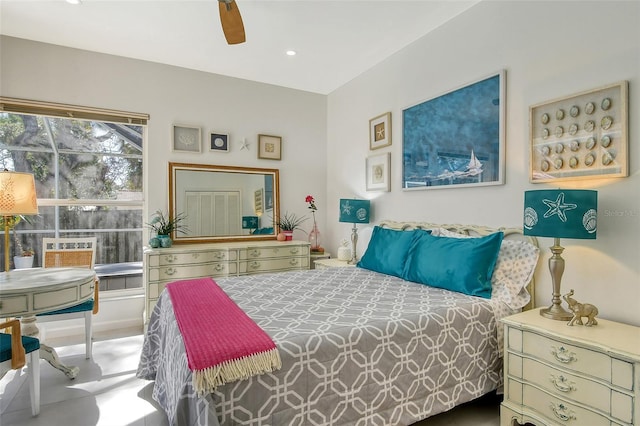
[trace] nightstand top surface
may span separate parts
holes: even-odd
[[[616,351],[624,353],[640,362],[640,327],[630,325],[607,320],[596,317],[598,325],[589,327],[578,325],[568,326],[567,322],[549,319],[540,315],[540,309],[535,309],[501,319],[504,323],[527,330],[537,331],[547,335],[569,340],[578,343],[583,342],[598,346],[608,347]]]

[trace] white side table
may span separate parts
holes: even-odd
[[[344,261],[336,259],[323,259],[314,261],[315,269],[324,269],[334,267],[354,267],[356,264],[349,264],[348,261]]]
[[[330,259],[332,255],[328,252],[318,253],[311,252],[310,255],[310,269],[315,269],[315,262],[319,260],[323,260]]]

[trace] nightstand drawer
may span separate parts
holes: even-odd
[[[589,405],[606,413],[610,413],[611,389],[603,384],[577,376],[555,368],[550,367],[546,365],[531,359],[525,358],[523,361],[523,369],[526,371],[525,376],[529,381],[541,387],[550,393],[560,397],[568,398]]]
[[[523,399],[529,407],[543,415],[554,422],[574,426],[612,426],[611,422],[607,417],[600,415],[595,412],[588,410],[556,397],[532,386],[524,384],[523,389]]]
[[[610,357],[604,354],[572,345],[536,334],[531,332],[525,331],[523,334],[523,353],[528,354],[557,366],[579,372],[599,378],[611,383],[611,361]]]

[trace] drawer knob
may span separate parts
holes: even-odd
[[[552,402],[550,405],[552,411],[557,418],[563,421],[575,420],[576,418],[575,413],[571,410],[567,408],[564,404],[556,404]]]
[[[219,252],[215,253],[215,258],[220,260],[224,259],[225,255],[225,253],[223,252]]]
[[[168,255],[164,257],[167,262],[173,262],[177,260],[177,257],[174,255]]]
[[[298,264],[298,259],[290,259],[290,262],[289,262],[291,266],[294,266]]]
[[[551,349],[551,353],[555,358],[559,362],[566,364],[571,363],[569,362],[578,361],[575,353],[570,351],[562,346],[559,349],[552,345]]]
[[[219,272],[223,270],[224,270],[224,266],[221,264],[215,264],[217,265],[213,268],[218,272]]]
[[[293,254],[297,254],[299,252],[299,248],[295,247],[297,248],[293,248],[289,251]]]
[[[260,263],[255,261],[253,262],[249,265],[251,269],[256,269],[260,267]]]
[[[173,275],[178,271],[174,268],[170,267],[171,268],[167,268],[165,273],[168,275]]]
[[[556,389],[560,391],[565,393],[576,390],[575,382],[569,382],[563,375],[556,376],[552,374],[550,377],[550,379]]]
[[[255,249],[251,251],[250,254],[253,257],[259,257],[260,255],[260,250]]]

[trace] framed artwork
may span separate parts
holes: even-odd
[[[611,85],[542,103],[530,107],[530,182],[535,183],[580,179],[628,176],[628,81],[624,81]]]
[[[201,128],[182,125],[173,125],[172,142],[172,150],[175,152],[182,152],[201,153]]]
[[[210,144],[209,149],[210,151],[229,152],[229,136],[226,134],[213,133],[213,131],[210,135]]]
[[[262,159],[281,160],[282,144],[282,138],[278,136],[267,135],[260,134],[258,137],[258,158]]]
[[[381,191],[390,192],[390,153],[384,153],[367,157],[366,162],[366,191]]]
[[[392,145],[391,144],[391,111],[381,115],[370,120],[369,121],[370,149],[373,150]]]
[[[254,212],[259,215],[263,213],[264,212],[263,201],[263,189],[259,189],[254,192]]]
[[[402,184],[403,190],[448,188],[504,184],[505,146],[505,72],[501,71],[495,74],[410,107],[403,110],[403,161]]]

